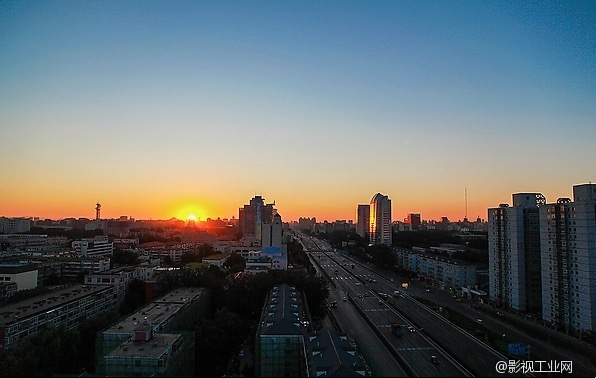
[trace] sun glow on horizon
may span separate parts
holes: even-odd
[[[200,221],[206,219],[206,215],[204,209],[194,204],[185,205],[177,206],[177,210],[175,212],[175,217],[180,220],[189,221]]]

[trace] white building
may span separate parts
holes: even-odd
[[[453,259],[446,259],[440,256],[426,255],[418,255],[418,273],[427,277],[440,284],[457,289],[476,285],[476,266],[466,262]]]
[[[396,263],[401,267],[412,272],[415,272],[421,275],[434,280],[439,283],[456,289],[469,286],[475,286],[477,282],[476,277],[476,273],[477,269],[476,265],[468,263],[464,261],[452,258],[446,258],[439,256],[427,254],[424,250],[417,249],[395,248],[394,250]]]
[[[14,218],[0,217],[0,233],[21,233],[30,231],[31,222],[31,218]]]
[[[203,263],[216,266],[221,269],[224,265],[228,259],[230,257],[231,253],[224,252],[218,254],[205,257],[202,258],[202,263]]]
[[[540,230],[542,274],[542,318],[568,330],[577,330],[581,331],[596,330],[596,241],[596,184],[573,185],[573,201],[568,198],[559,198],[556,203],[548,204],[540,208]]]
[[[511,308],[521,311],[536,313],[541,313],[541,288],[540,239],[539,208],[546,204],[546,199],[541,193],[517,193],[512,196],[514,205],[502,204],[498,207],[488,209],[488,219],[489,231],[488,235],[489,259],[489,299],[499,307]]]
[[[272,258],[271,267],[272,269],[287,270],[288,268],[288,260],[287,253],[285,248],[273,247],[269,247],[262,250],[260,256],[268,256]]]
[[[74,252],[81,256],[90,256],[113,255],[113,249],[114,251],[113,243],[109,241],[108,237],[104,236],[96,236],[93,238],[85,238],[81,240],[73,241],[72,246]]]
[[[0,264],[0,283],[9,283],[13,282],[17,284],[17,291],[35,289],[38,284],[38,269],[37,264],[16,262],[4,262]]]
[[[282,248],[282,222],[280,214],[275,214],[271,223],[262,223],[262,232],[261,247],[263,248],[272,247],[277,247]]]
[[[256,257],[253,257],[246,260],[246,264],[244,272],[253,274],[258,273],[266,272],[272,270],[272,262],[273,260],[271,256],[260,256]]]

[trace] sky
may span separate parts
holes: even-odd
[[[238,209],[258,194],[276,207],[284,222],[315,217],[317,221],[355,220],[357,204],[368,204],[377,192],[392,199],[392,220],[402,220],[410,213],[420,213],[423,220],[487,218],[487,209],[511,202],[513,192],[540,192],[551,203],[562,197],[572,197],[573,185],[596,181],[596,1],[371,1],[225,1],[128,1],[24,1],[0,0],[0,217],[95,218],[95,203],[100,202],[102,219],[128,216],[137,219],[238,218]]]

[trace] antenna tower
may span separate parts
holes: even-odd
[[[101,205],[98,200],[98,203],[97,201],[95,209],[96,211],[96,220],[100,220],[100,211]]]
[[[465,218],[463,219],[467,219],[467,188],[465,188]]]

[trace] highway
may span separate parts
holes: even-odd
[[[368,284],[358,279],[351,273],[350,269],[356,270],[358,264],[354,263],[355,268],[351,268],[351,264],[345,265],[334,260],[331,256],[321,252],[313,252],[316,261],[330,276],[340,295],[344,311],[351,311],[363,317],[381,339],[385,347],[391,350],[395,354],[409,376],[420,377],[468,377],[472,375],[447,353],[438,346],[422,333],[416,332],[410,333],[406,328],[409,322],[403,317],[389,304],[389,300],[382,299]],[[394,321],[404,325],[404,331],[400,337],[393,335],[390,326]],[[438,363],[433,363],[430,356],[436,356]],[[351,309],[347,309],[347,305],[352,305]]]
[[[352,304],[347,301],[343,301],[343,293],[332,285],[331,286],[329,301],[337,301],[337,308],[330,309],[330,314],[338,325],[340,331],[348,333],[351,338],[356,342],[359,351],[363,356],[368,364],[373,376],[386,377],[407,377],[409,376],[392,353],[388,350],[383,342],[371,328],[370,324],[352,308]],[[321,274],[325,274],[321,269],[317,261],[313,261],[313,264]]]
[[[338,301],[338,308],[332,310],[340,323],[350,318],[349,324],[345,324],[343,330],[349,334],[358,333],[359,337],[366,332],[376,334],[378,339],[375,344],[382,343],[401,367],[398,373],[394,372],[388,375],[384,373],[377,376],[413,376],[428,377],[457,376],[461,377],[478,376],[488,377],[521,376],[534,376],[530,374],[498,372],[495,365],[500,361],[507,361],[508,358],[447,320],[442,316],[421,303],[405,289],[401,288],[401,283],[384,277],[359,262],[333,252],[332,248],[319,240],[307,239],[303,238],[303,248],[309,253],[314,264],[320,272],[330,280],[330,299]],[[401,336],[394,335],[390,329],[393,321],[403,325],[403,332]],[[369,361],[370,366],[377,366],[378,362]],[[363,330],[365,322],[370,330]],[[426,293],[431,300],[433,293]],[[412,328],[413,332],[408,331],[408,326]],[[430,356],[435,356],[433,363]],[[363,353],[366,359],[368,353]],[[400,294],[394,295],[395,290]]]

